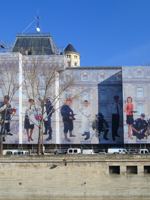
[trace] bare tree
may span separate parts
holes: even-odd
[[[9,102],[3,102],[5,101],[0,102],[0,106],[1,122],[0,142],[0,155],[2,155],[3,149],[3,134],[5,129],[5,125],[7,122],[6,120],[8,116],[7,115],[11,113],[12,115],[15,114],[15,109],[12,109],[10,104],[16,92],[19,88],[20,87],[19,84],[18,75],[19,71],[18,64],[15,60],[13,62],[11,59],[11,61],[7,59],[2,57],[0,61],[0,85],[2,92],[3,100],[5,96],[5,95],[9,96]]]
[[[29,60],[27,56],[23,61],[23,69],[24,83],[23,85],[26,91],[27,96],[30,100],[30,98],[34,99],[35,103],[34,101],[35,112],[39,115],[39,107],[40,109],[41,115],[40,119],[36,124],[34,123],[38,128],[39,131],[38,136],[38,155],[40,154],[41,150],[41,139],[43,145],[43,126],[45,118],[48,117],[48,116],[45,109],[45,102],[48,97],[51,97],[51,101],[56,110],[60,108],[59,104],[59,100],[64,91],[75,84],[76,80],[76,76],[75,78],[70,72],[70,77],[61,84],[61,87],[58,81],[63,79],[63,72],[65,68],[64,60],[60,61],[57,57],[52,57],[51,60],[48,59],[44,57],[37,57],[33,56]]]

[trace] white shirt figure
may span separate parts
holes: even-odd
[[[90,107],[88,106],[86,107],[81,110],[82,118],[82,126],[81,127],[84,132],[89,132],[89,118],[91,114],[90,109]]]
[[[31,125],[35,123],[35,119],[34,115],[36,114],[35,110],[35,106],[33,105],[30,106],[29,104],[26,109],[26,114],[28,115],[29,119],[29,121],[30,125]]]
[[[111,104],[111,110],[112,114],[119,114],[120,116],[120,105],[117,103],[115,102]],[[117,109],[117,105],[118,107],[118,112]]]

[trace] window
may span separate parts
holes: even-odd
[[[127,166],[126,169],[128,174],[137,174],[137,166]]]
[[[71,55],[67,55],[67,58],[71,58]]]
[[[88,75],[87,74],[83,74],[83,79],[81,80],[86,81],[88,80]]]
[[[71,78],[71,76],[70,75],[66,75],[66,79],[68,82]]]
[[[150,173],[150,166],[144,166],[144,173]]]
[[[77,56],[74,56],[75,59],[77,59]]]
[[[122,90],[119,90],[118,93],[119,99],[122,100]]]
[[[41,97],[44,97],[45,95],[45,89],[40,89],[39,92]]]
[[[89,98],[89,93],[86,91],[85,90],[82,94],[82,99],[84,100],[88,100]]]
[[[109,173],[112,174],[120,174],[120,166],[109,166]]]
[[[89,79],[89,75],[90,75],[89,71],[86,70],[85,72],[85,70],[81,72],[81,81],[88,81]]]
[[[100,81],[104,81],[106,78],[106,72],[104,71],[102,71],[98,73],[98,80]]]
[[[65,92],[65,96],[66,100],[67,98],[71,98],[71,91],[70,90],[66,90]]]
[[[107,92],[104,90],[103,89],[100,93],[100,99],[102,100],[106,100],[107,98]]]
[[[105,78],[105,75],[103,74],[101,74],[100,77],[101,80]]]
[[[137,107],[138,115],[142,115],[140,114],[143,113],[143,104],[137,104]]]
[[[143,88],[137,88],[137,97],[143,97]]]
[[[101,105],[101,113],[105,116],[103,117],[107,117],[107,108],[104,104],[102,107]]]
[[[40,81],[41,83],[45,83],[45,78],[47,78],[43,75],[40,76]]]
[[[142,71],[137,71],[137,77],[142,77]]]
[[[77,66],[77,63],[74,63],[74,66]]]

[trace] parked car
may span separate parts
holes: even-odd
[[[127,154],[127,150],[123,148],[108,148],[108,154]]]
[[[94,150],[92,149],[84,149],[82,152],[82,154],[85,154],[83,155],[88,154],[95,154]]]
[[[5,154],[6,155],[30,155],[29,151],[21,150],[7,150]]]
[[[138,152],[138,154],[149,154],[149,153],[148,149],[139,149]]]
[[[81,149],[77,148],[70,148],[67,150],[67,154],[81,154]]]
[[[137,149],[127,149],[127,154],[137,154]]]

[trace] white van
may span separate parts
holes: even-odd
[[[21,150],[7,150],[5,153],[5,155],[30,155],[29,151]]]
[[[127,153],[126,149],[122,148],[108,148],[108,154],[127,154]]]
[[[77,148],[70,148],[67,150],[67,154],[81,154],[81,149]]]
[[[82,154],[95,154],[94,150],[92,149],[84,149],[82,152]]]
[[[149,153],[148,149],[139,149],[138,152],[138,154],[149,154]]]

